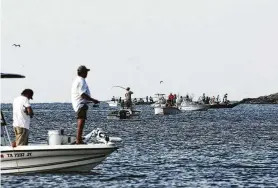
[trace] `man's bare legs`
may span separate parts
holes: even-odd
[[[82,144],[83,143],[82,138],[83,128],[85,124],[85,119],[78,119],[77,124],[77,133],[76,140],[76,144]]]

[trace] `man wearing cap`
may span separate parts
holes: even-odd
[[[33,91],[30,89],[25,89],[21,94],[21,96],[15,98],[13,102],[13,125],[15,133],[16,141],[16,146],[24,145],[28,145],[28,141],[30,122],[30,118],[32,118],[34,114],[29,101],[31,99],[33,99]]]
[[[126,104],[127,108],[131,108],[132,104],[131,94],[132,95],[133,94],[132,90],[131,92],[129,87],[127,87],[126,90],[125,99],[126,97]]]
[[[91,96],[89,88],[85,80],[87,76],[87,72],[91,70],[85,67],[87,66],[81,65],[77,70],[77,77],[72,84],[71,95],[72,104],[73,108],[77,114],[77,129],[76,144],[83,144],[82,138],[83,128],[85,124],[85,120],[87,119],[87,113],[88,107],[87,103],[93,102],[94,103],[99,103],[99,101],[95,99],[91,98]]]

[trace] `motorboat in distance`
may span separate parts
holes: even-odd
[[[141,111],[140,110],[136,110],[128,108],[124,108],[110,112],[107,116],[107,119],[114,120],[139,120],[141,115]]]
[[[174,106],[167,106],[166,103],[166,99],[164,97],[165,94],[161,94],[157,93],[158,94],[154,94],[157,96],[158,100],[156,103],[152,104],[152,106],[154,109],[155,115],[173,115],[179,113],[180,113],[180,109],[178,107]]]
[[[226,108],[232,108],[242,103],[238,102],[235,102],[233,103],[220,103],[210,104],[209,107],[211,109]]]
[[[184,100],[179,106],[178,108],[182,111],[205,111],[209,109],[209,105],[202,104],[196,103],[192,101],[186,101]]]

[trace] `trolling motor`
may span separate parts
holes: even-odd
[[[106,132],[102,131],[104,130],[100,128],[96,128],[98,129],[95,129],[85,136],[84,135],[83,142],[88,143],[90,139],[94,137],[98,142],[101,142],[107,144],[110,142],[118,142],[122,141],[122,139],[118,137],[109,137]]]

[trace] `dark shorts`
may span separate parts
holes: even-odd
[[[87,115],[88,105],[85,104],[80,108],[79,109],[77,112],[77,119],[82,119],[86,120],[87,119]]]
[[[126,103],[126,107],[128,107],[128,108],[132,106],[132,104],[131,100],[127,100]]]

